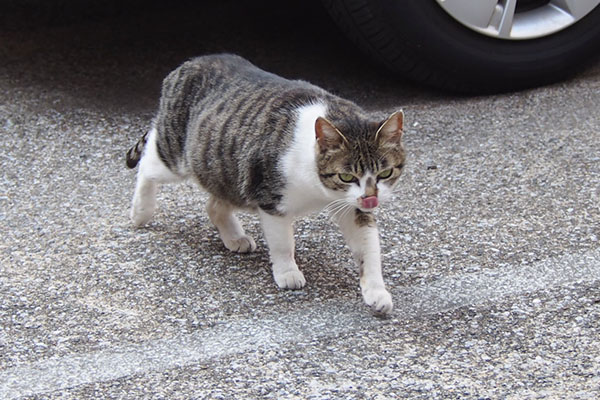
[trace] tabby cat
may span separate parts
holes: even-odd
[[[159,111],[150,129],[127,153],[128,168],[139,167],[130,216],[135,227],[146,224],[156,210],[157,185],[191,178],[210,194],[207,204],[208,216],[217,229],[225,247],[234,252],[250,252],[256,249],[255,240],[246,234],[234,212],[240,209],[258,213],[269,250],[275,282],[280,288],[299,289],[305,285],[305,278],[295,262],[293,224],[295,217],[326,209],[339,226],[357,264],[364,301],[376,312],[386,314],[392,311],[392,298],[385,288],[381,270],[379,235],[372,212],[381,202],[390,199],[406,160],[402,139],[403,112],[396,112],[382,122],[352,103],[304,81],[291,81],[262,70],[240,57],[232,55],[212,55],[192,59],[171,72],[163,82]]]

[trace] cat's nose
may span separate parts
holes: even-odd
[[[367,197],[361,196],[360,201],[361,207],[362,207],[366,209],[372,209],[378,206],[378,200],[377,196],[369,196]]]

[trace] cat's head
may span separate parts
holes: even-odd
[[[399,110],[383,121],[369,122],[359,118],[330,121],[320,116],[315,122],[317,165],[320,182],[336,196],[343,204],[353,206],[365,212],[372,211],[381,202],[390,198],[404,166],[405,154],[402,143],[403,113]]]

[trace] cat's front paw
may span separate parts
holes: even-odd
[[[274,272],[274,278],[276,283],[280,288],[285,289],[300,289],[306,285],[306,281],[302,272],[296,269],[297,270],[289,270],[285,272],[279,272],[281,273]]]
[[[390,314],[393,309],[393,305],[392,298],[389,292],[385,289],[381,287],[376,288],[372,288],[363,290],[363,297],[366,304],[377,314]]]
[[[253,238],[247,235],[245,235],[237,239],[223,240],[224,244],[226,248],[233,252],[246,253],[255,251],[257,247],[255,242]]]

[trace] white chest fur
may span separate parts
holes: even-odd
[[[291,147],[282,158],[280,166],[287,182],[284,196],[280,205],[280,211],[290,215],[299,216],[322,210],[328,204],[336,198],[322,184],[318,175],[316,163],[316,150],[315,121],[320,116],[324,116],[326,112],[326,106],[321,103],[301,107],[297,111],[298,118],[294,130],[294,137]]]

